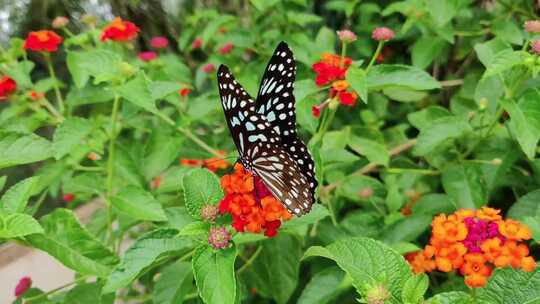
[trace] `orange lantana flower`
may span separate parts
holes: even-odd
[[[505,237],[509,239],[518,241],[527,240],[531,238],[531,232],[527,227],[516,221],[511,219],[507,219],[504,221],[498,221],[497,224],[498,224],[500,233]]]
[[[433,235],[438,238],[443,239],[449,242],[461,241],[465,239],[467,235],[467,230],[466,225],[462,222],[454,215],[447,216],[443,214],[441,214],[434,219],[432,223],[433,231]]]

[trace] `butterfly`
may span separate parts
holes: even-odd
[[[296,134],[295,100],[293,92],[296,69],[296,64],[292,52],[284,41],[277,46],[267,66],[262,78],[256,100],[255,101],[235,79],[227,66],[221,65],[217,72],[218,85],[221,101],[228,126],[240,156],[239,161],[248,171],[259,177],[273,195],[277,199],[293,214],[300,216],[309,212],[314,201],[315,191],[318,184],[314,173],[314,162],[306,146]]]

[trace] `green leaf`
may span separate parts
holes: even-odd
[[[298,232],[302,231],[303,233],[298,234],[304,235],[308,225],[317,223],[319,221],[331,215],[328,210],[328,209],[321,204],[313,204],[311,211],[307,214],[301,217],[292,219],[283,223],[280,229],[281,231]]]
[[[365,296],[370,287],[378,285],[382,285],[390,292],[391,296],[385,303],[400,303],[402,288],[405,283],[412,275],[410,267],[403,257],[387,246],[377,241],[367,238],[352,238],[339,240],[326,247],[314,246],[310,247],[304,255],[304,258],[314,256],[321,256],[334,260],[340,268],[350,275],[353,281],[353,285],[359,293]]]
[[[423,36],[416,41],[412,47],[411,53],[412,57],[412,64],[418,68],[423,69],[429,66],[434,60],[440,56],[445,48],[448,44],[446,41],[438,37],[428,36]]]
[[[26,88],[31,88],[33,86],[30,73],[31,73],[35,66],[34,62],[27,60],[23,60],[12,66],[7,66],[6,73],[8,75],[18,84],[16,85]]]
[[[192,236],[196,235],[207,234],[209,230],[210,226],[210,224],[206,222],[199,221],[195,221],[188,224],[183,227],[180,231],[178,235],[181,236]]]
[[[160,257],[176,253],[187,249],[193,244],[188,240],[175,237],[179,231],[172,229],[162,229],[149,232],[138,239],[126,251],[120,264],[114,270],[107,279],[105,286],[103,288],[103,293],[113,292],[128,285],[140,275],[143,271],[149,267]]]
[[[35,176],[23,180],[11,187],[5,192],[0,200],[0,210],[4,212],[9,214],[14,213],[23,213],[26,206],[30,197],[36,193],[39,176]]]
[[[49,141],[41,137],[34,134],[25,134],[13,132],[4,132],[0,131],[0,169],[13,166],[37,162],[48,158],[52,156],[52,149]]]
[[[401,298],[404,303],[422,303],[423,301],[424,295],[427,290],[429,283],[428,276],[425,274],[419,274],[410,277],[405,283],[402,291]]]
[[[106,247],[86,230],[71,211],[63,208],[59,208],[40,219],[40,223],[44,229],[44,234],[34,235],[30,235],[26,237],[30,244],[34,247],[44,251],[55,258],[67,267],[72,269],[82,274],[104,277],[110,273],[110,267],[117,262],[117,257]]]
[[[152,135],[149,143],[146,149],[145,156],[141,171],[147,180],[148,180],[160,174],[165,170],[177,159],[179,151],[184,141],[182,137],[166,132],[157,129]]]
[[[3,190],[3,189],[5,185],[6,180],[7,182],[7,176],[0,176],[0,191]]]
[[[250,3],[258,10],[262,12],[264,12],[276,4],[280,2],[279,0],[250,0]]]
[[[134,186],[128,186],[112,197],[112,204],[114,208],[120,211],[120,212],[138,220],[157,221],[166,221],[167,218],[161,204],[148,192],[141,188]]]
[[[189,262],[179,261],[163,269],[155,284],[153,292],[153,304],[181,304],[185,295],[190,291],[192,286],[193,274],[191,265]]]
[[[467,121],[464,117],[451,116],[449,117],[444,117],[434,120],[429,128],[422,129],[418,137],[418,141],[413,151],[417,156],[425,156],[431,152],[439,145],[448,140],[455,139],[460,137],[467,133],[472,132],[471,128]]]
[[[523,64],[522,51],[514,51],[511,49],[507,49],[509,50],[504,50],[497,53],[494,56],[487,67],[485,72],[482,77],[486,78],[492,75],[496,75],[508,70],[515,66]]]
[[[502,40],[497,38],[493,39],[483,43],[479,43],[474,46],[474,48],[479,59],[485,67],[488,67],[494,59],[496,54],[502,51],[507,50],[512,50],[510,45]]]
[[[432,123],[438,119],[443,117],[447,117],[452,114],[445,108],[438,106],[430,106],[428,107],[416,112],[408,113],[407,117],[410,123],[416,128],[420,130],[426,129],[432,126]]]
[[[352,89],[356,92],[362,101],[367,104],[368,102],[368,89],[367,76],[365,71],[355,66],[350,66],[347,71],[346,78],[347,82],[351,85]]]
[[[66,61],[68,69],[72,76],[75,85],[79,88],[83,88],[86,84],[91,76],[95,77],[97,82],[109,80],[113,79],[114,77],[118,77],[119,72],[119,67],[121,60],[119,55],[111,51],[99,49],[88,51],[68,51]]]
[[[423,233],[427,230],[431,223],[432,217],[429,215],[418,215],[414,214],[414,215],[406,217],[394,223],[386,228],[381,239],[388,244],[394,244],[399,242],[408,241],[413,241],[417,238]]]
[[[183,186],[186,209],[193,218],[200,219],[200,210],[203,206],[211,204],[217,204],[222,199],[223,195],[219,180],[213,173],[205,169],[195,169],[183,176]]]
[[[76,286],[67,292],[64,299],[64,303],[75,304],[100,304],[113,303],[114,299],[113,300],[114,295],[101,295],[102,283],[83,283]]]
[[[473,304],[472,299],[470,295],[464,292],[454,291],[450,292],[446,292],[438,294],[434,296],[426,301],[426,304]]]
[[[351,135],[349,138],[349,147],[356,152],[366,157],[369,161],[380,165],[387,166],[390,158],[388,150],[384,144],[374,140],[368,138],[357,136]]]
[[[218,304],[222,303],[224,304],[235,303],[237,289],[234,269],[234,265],[237,254],[237,250],[234,246],[230,248],[215,251],[208,245],[202,245],[196,249],[192,261],[193,271],[199,294],[204,303]]]
[[[488,199],[486,186],[481,172],[478,167],[472,164],[455,164],[447,167],[442,174],[442,180],[443,188],[453,201],[458,208],[470,208],[475,209],[485,205]]]
[[[297,304],[306,304],[317,303],[321,304],[330,303],[330,301],[334,299],[339,291],[339,287],[343,280],[344,276],[344,272],[337,267],[333,266],[323,270],[315,274],[307,284],[303,290],[298,300]]]
[[[442,213],[451,213],[456,210],[456,207],[449,197],[449,196],[445,194],[435,193],[430,193],[432,194],[423,195],[420,200],[416,202],[412,209],[412,214],[424,214],[432,216]]]
[[[312,134],[316,133],[319,122],[319,120],[314,118],[312,114],[312,107],[318,105],[319,101],[314,98],[305,98],[301,100],[296,102],[296,107],[297,123],[304,129],[305,129]]]
[[[83,118],[77,117],[70,117],[62,122],[55,131],[53,138],[52,146],[54,151],[54,156],[57,161],[71,152],[76,148],[81,145],[83,141],[91,131],[93,127],[91,122]]]
[[[537,214],[537,212],[540,208],[539,209],[540,195],[540,189],[527,193],[526,195],[522,196],[518,199],[516,203],[512,204],[512,205],[508,211],[507,217],[518,220],[522,220],[529,216],[533,216]]]
[[[314,81],[310,79],[305,79],[296,82],[294,87],[295,97],[297,102],[301,102],[302,101],[307,97],[321,90],[320,89],[317,85],[316,85]]]
[[[176,82],[166,81],[155,81],[150,83],[149,88],[153,100],[163,99],[164,98],[169,95],[176,92],[181,89],[182,85]]]
[[[513,136],[516,138],[522,149],[529,159],[533,159],[536,153],[537,144],[540,139],[540,93],[535,90],[528,90],[520,99],[518,103],[502,99],[500,101],[505,110],[509,113],[511,119],[510,124],[513,132]]]
[[[18,213],[10,214],[0,213],[0,239],[4,239],[15,238],[21,237],[33,234],[39,234],[44,232],[42,227],[39,224],[32,216],[25,214]]]
[[[477,299],[492,304],[510,304],[535,303],[540,300],[540,289],[537,287],[540,286],[540,268],[537,267],[533,272],[526,272],[520,269],[514,269],[510,267],[507,267],[502,269],[496,269],[487,282],[486,286],[477,290]]]
[[[368,89],[381,89],[393,86],[403,87],[415,90],[428,90],[440,88],[440,83],[423,70],[415,67],[403,65],[392,65],[383,64],[372,67],[367,76]]]
[[[335,51],[334,47],[335,43],[335,36],[336,38],[335,31],[334,31],[325,26],[322,26],[318,32],[316,38],[315,37],[315,42],[320,48],[319,52],[334,53]]]
[[[414,102],[419,101],[427,97],[428,95],[426,92],[408,89],[409,88],[397,87],[387,87],[382,90],[383,94],[387,96],[391,99],[402,102]]]
[[[517,45],[521,45],[523,42],[523,30],[519,27],[511,20],[499,20],[498,22],[494,22],[492,26],[492,30],[496,37],[513,44]]]
[[[248,288],[256,288],[259,293],[265,297],[274,299],[279,304],[286,303],[292,295],[298,282],[301,253],[301,245],[298,239],[286,234],[281,234],[276,237],[268,239],[261,243],[262,249],[261,253],[255,260],[250,268],[245,274],[248,284]]]
[[[104,192],[104,187],[105,181],[103,175],[98,173],[92,172],[88,172],[79,174],[64,182],[63,187],[63,193],[72,193],[95,194],[99,195],[99,194]]]
[[[89,104],[102,103],[107,102],[114,99],[114,92],[110,88],[106,86],[99,86],[88,84],[82,88],[78,88],[77,86],[72,86],[69,91],[66,98],[66,103],[75,106]]]
[[[144,72],[139,72],[133,79],[127,82],[118,88],[117,91],[120,96],[138,107],[142,108],[152,113],[156,113],[158,111],[155,105],[153,97],[149,87],[149,82],[146,78]]]

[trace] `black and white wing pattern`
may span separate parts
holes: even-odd
[[[258,142],[248,148],[246,157],[250,160],[252,171],[259,176],[270,192],[292,213],[298,216],[308,213],[311,209],[313,201],[313,197],[309,187],[307,178],[301,171],[293,158],[277,144]]]
[[[239,83],[237,82],[232,74],[226,66],[221,65],[218,70],[218,86],[222,105],[230,131],[238,151],[241,159],[245,156],[246,149],[252,144],[258,142],[263,142],[276,143],[280,141],[278,136],[271,130],[270,125],[261,114],[255,113],[255,102]]]
[[[315,190],[318,184],[315,177],[313,160],[306,146],[296,133],[295,99],[293,93],[296,70],[296,64],[292,52],[285,42],[281,42],[277,47],[267,66],[261,81],[260,87],[256,101],[256,107],[257,113],[264,115],[274,131],[278,134],[281,140],[283,150],[287,151],[295,161],[308,180],[312,196],[314,196]]]

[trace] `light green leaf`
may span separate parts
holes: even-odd
[[[64,303],[75,304],[112,304],[114,300],[114,295],[111,294],[107,295],[101,295],[102,283],[95,283],[85,283],[77,285],[66,293],[64,300]]]
[[[470,208],[475,209],[485,205],[488,199],[486,185],[480,170],[477,166],[469,164],[455,164],[447,167],[442,174],[442,181],[443,187],[454,203],[459,208]]]
[[[540,268],[537,267],[533,272],[526,272],[520,269],[514,269],[510,267],[507,267],[502,269],[496,269],[488,280],[486,286],[477,290],[477,299],[490,304],[522,304],[540,300],[540,289],[537,287],[540,286]]]
[[[540,189],[528,193],[518,199],[516,203],[512,204],[507,214],[507,217],[517,220],[522,220],[527,217],[536,215],[540,205]]]
[[[422,303],[423,297],[429,285],[428,275],[424,274],[418,274],[410,277],[405,283],[402,291],[401,298],[404,303]]]
[[[154,113],[158,111],[155,105],[153,97],[149,87],[149,83],[145,76],[144,72],[139,72],[133,79],[127,82],[118,88],[118,93],[121,97],[135,105],[148,111]]]
[[[192,236],[196,235],[207,234],[209,230],[210,226],[210,224],[206,222],[198,221],[194,221],[184,226],[180,231],[178,235],[181,236]]]
[[[413,151],[416,155],[421,156],[427,155],[431,152],[440,144],[448,140],[458,138],[469,132],[472,132],[472,129],[464,117],[451,116],[447,117],[442,117],[433,121],[432,124],[429,128],[422,129],[418,137],[418,141]]]
[[[64,182],[63,187],[63,192],[68,193],[99,194],[104,192],[104,184],[105,184],[103,175],[98,173],[92,172],[87,172],[85,173],[79,174]]]
[[[432,123],[438,119],[443,117],[447,117],[452,114],[445,108],[438,106],[430,106],[428,107],[416,112],[408,113],[407,117],[410,123],[416,128],[420,130],[426,129],[432,126]]]
[[[54,156],[57,161],[71,152],[76,148],[81,145],[83,141],[91,131],[93,127],[91,122],[83,118],[77,117],[70,117],[62,122],[54,132],[52,145],[54,152]]]
[[[10,76],[17,84],[19,86],[26,88],[32,88],[32,82],[30,73],[31,73],[35,66],[34,62],[27,60],[23,60],[14,65],[8,65],[6,69],[6,74]]]
[[[166,81],[154,81],[149,84],[149,88],[153,100],[156,100],[164,98],[169,95],[176,92],[181,89],[182,85],[176,82]]]
[[[339,287],[343,280],[345,273],[337,267],[333,266],[316,273],[307,284],[303,290],[297,303],[300,304],[306,304],[317,303],[321,304],[330,303],[336,296],[339,291]]]
[[[474,46],[474,48],[479,59],[485,67],[488,67],[492,62],[496,54],[502,51],[507,50],[512,50],[510,45],[502,40],[497,38],[491,40],[483,43],[479,43]]]
[[[509,113],[511,119],[510,124],[513,132],[513,136],[516,138],[522,149],[529,159],[533,159],[536,153],[536,149],[538,142],[540,139],[540,95],[538,91],[534,90],[528,90],[520,99],[518,103],[508,100],[501,99],[500,101],[505,110]]]
[[[9,214],[14,213],[23,213],[26,206],[30,197],[35,194],[37,189],[37,185],[39,180],[39,176],[35,176],[23,180],[19,182],[10,188],[5,192],[0,200],[0,210],[1,210]]]
[[[519,27],[511,20],[499,20],[493,23],[492,30],[496,37],[513,44],[517,45],[521,45],[523,42],[523,30]]]
[[[68,69],[72,76],[73,80],[78,88],[83,88],[86,84],[91,76],[96,77],[96,82],[109,80],[119,75],[119,67],[121,60],[119,55],[111,51],[99,49],[88,51],[68,51],[66,61]]]
[[[185,295],[189,292],[192,286],[193,274],[191,265],[189,262],[179,261],[163,269],[155,284],[153,292],[153,304],[181,304]]]
[[[276,4],[280,2],[279,0],[250,0],[250,3],[258,10],[262,12],[264,12]]]
[[[307,97],[319,91],[320,89],[315,83],[313,80],[309,79],[305,79],[296,82],[294,88],[294,94],[297,102],[301,102],[302,101]]]
[[[314,98],[305,98],[296,102],[296,108],[297,122],[302,128],[307,130],[312,134],[316,133],[319,122],[319,120],[314,118],[312,114],[312,107],[318,105],[319,101]]]
[[[109,276],[103,289],[103,293],[113,292],[128,285],[139,276],[142,272],[153,264],[157,258],[182,251],[187,249],[193,244],[188,240],[175,237],[179,231],[172,229],[162,229],[150,232],[137,239],[134,244],[129,247],[120,263]]]
[[[217,204],[223,196],[223,192],[220,185],[219,179],[211,172],[205,169],[195,169],[183,176],[183,186],[186,209],[193,218],[200,219],[200,210],[203,206],[211,204]]]
[[[167,218],[161,204],[148,192],[141,188],[134,186],[128,186],[112,197],[112,204],[114,208],[120,211],[120,212],[138,220],[157,221],[166,221]]]
[[[382,236],[381,240],[384,240],[385,243],[390,244],[407,241],[413,241],[428,229],[431,223],[432,217],[429,215],[418,215],[414,214],[398,221],[387,227]]]
[[[368,102],[368,89],[367,76],[365,71],[355,66],[350,66],[347,71],[346,78],[347,82],[351,85],[352,89],[358,94],[363,102],[367,104]]]
[[[380,165],[387,166],[390,158],[388,150],[384,144],[377,141],[362,137],[353,135],[349,136],[349,147],[356,152],[366,157],[369,161]]]
[[[393,86],[403,87],[415,90],[428,90],[440,88],[440,83],[423,70],[415,67],[403,65],[395,65],[381,64],[373,67],[369,72],[367,76],[368,89],[381,89]]]
[[[409,88],[397,87],[387,87],[382,90],[383,94],[387,96],[391,99],[396,101],[405,102],[414,102],[419,101],[427,97],[428,95],[426,92],[408,89]]]
[[[315,43],[321,48],[317,51],[329,53],[334,53],[335,51],[334,47],[335,43],[335,39],[336,35],[334,31],[325,26],[322,26],[318,32],[316,37],[315,39]]]
[[[40,219],[40,223],[44,229],[44,234],[34,235],[30,235],[26,237],[30,245],[46,252],[55,258],[67,267],[72,269],[82,274],[93,275],[100,277],[106,277],[110,272],[110,267],[117,263],[117,257],[106,247],[86,230],[71,211],[63,208],[59,208]]]
[[[518,65],[523,64],[522,51],[513,51],[512,49],[508,49],[496,53],[486,68],[486,70],[482,77],[486,78],[492,75],[496,75],[508,70]]]
[[[279,234],[277,237],[271,238],[261,243],[262,249],[261,253],[255,260],[249,270],[245,272],[246,281],[250,283],[248,287],[254,287],[265,297],[272,298],[279,304],[287,303],[295,289],[298,282],[301,253],[301,245],[298,239],[292,236],[285,234]],[[282,249],[287,248],[287,250]]]
[[[212,249],[209,245],[202,245],[196,249],[192,262],[193,271],[199,294],[204,303],[213,304],[227,304],[235,302],[236,294],[236,280],[234,270],[234,265],[237,254],[237,250],[234,246],[230,248],[216,251]]]
[[[40,234],[44,232],[43,229],[37,221],[31,216],[26,214],[16,213],[12,214],[8,214],[0,213],[0,239],[4,239],[15,238],[21,237],[33,234]]]
[[[179,151],[184,140],[184,138],[161,130],[155,130],[152,135],[149,143],[146,148],[145,157],[141,170],[146,179],[148,180],[160,174],[170,166],[177,159]]]
[[[292,219],[283,223],[280,230],[284,231],[295,232],[301,232],[299,231],[305,232],[300,235],[304,235],[308,225],[317,223],[319,221],[331,215],[328,210],[328,209],[321,204],[313,204],[311,211],[307,214],[301,217]]]
[[[426,304],[473,304],[472,299],[470,295],[464,292],[453,291],[451,292],[446,292],[438,294],[434,296],[426,301]]]
[[[437,58],[441,55],[443,50],[448,44],[446,41],[438,37],[428,36],[421,36],[421,38],[416,41],[412,47],[411,53],[412,57],[412,64],[417,67],[423,69],[427,67]]]
[[[46,159],[52,156],[52,150],[50,142],[44,138],[41,137],[34,134],[25,134],[13,132],[0,132],[0,169],[13,166],[36,162]]]
[[[365,296],[370,286],[382,285],[390,292],[391,296],[385,303],[401,303],[401,297],[402,289],[405,283],[412,275],[410,267],[403,257],[387,246],[375,240],[366,238],[352,238],[339,240],[326,247],[314,246],[310,247],[304,255],[304,258],[312,256],[321,256],[334,260],[340,268],[350,275],[353,281],[353,285],[361,295]]]
[[[6,180],[7,182],[7,176],[0,176],[0,191],[3,190],[3,189],[5,185]]]

